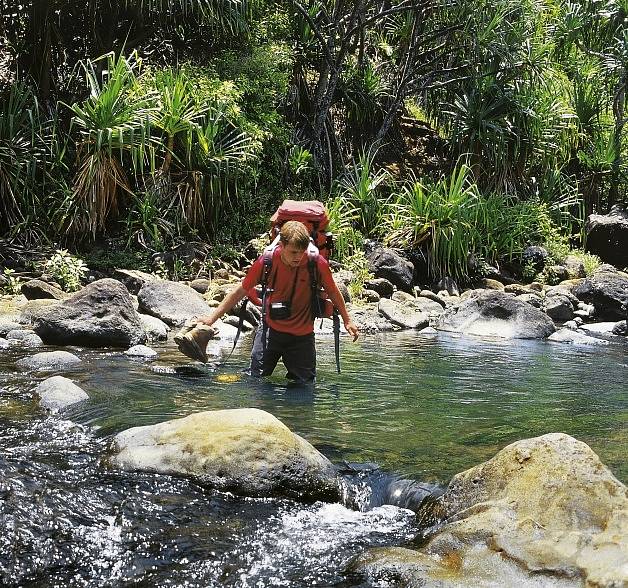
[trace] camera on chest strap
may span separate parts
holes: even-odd
[[[291,303],[288,301],[281,301],[277,302],[272,302],[269,307],[269,315],[272,320],[285,320],[290,318],[291,314]]]

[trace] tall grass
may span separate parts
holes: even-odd
[[[433,279],[447,275],[462,281],[470,280],[472,267],[480,263],[498,264],[503,259],[517,258],[529,244],[557,241],[557,225],[553,219],[551,207],[537,198],[521,201],[509,196],[497,193],[481,194],[477,186],[473,181],[469,167],[463,165],[455,169],[450,178],[433,183],[425,183],[416,179],[402,186],[398,193],[387,206],[382,221],[389,244],[407,249],[421,247],[427,252],[428,270]]]

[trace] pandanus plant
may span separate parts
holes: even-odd
[[[72,127],[76,134],[77,171],[74,180],[74,198],[87,213],[80,227],[95,236],[98,231],[104,229],[109,218],[117,212],[119,201],[123,194],[131,192],[131,185],[123,164],[128,161],[134,170],[142,170],[147,160],[151,144],[151,120],[155,112],[152,96],[139,91],[136,74],[139,64],[136,55],[129,58],[109,54],[101,58],[84,64],[85,75],[90,94],[85,101],[69,106],[73,113]],[[106,68],[100,76],[97,67],[102,60],[106,60]]]

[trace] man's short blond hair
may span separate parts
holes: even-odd
[[[280,235],[280,240],[283,244],[287,245],[291,244],[301,250],[306,250],[310,242],[310,236],[307,227],[302,223],[298,221],[288,221],[281,226]]]

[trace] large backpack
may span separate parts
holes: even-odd
[[[310,201],[298,201],[286,199],[282,203],[271,217],[271,240],[275,240],[278,235],[283,224],[288,221],[298,221],[303,223],[308,229],[312,242],[316,247],[321,255],[328,260],[331,254],[333,246],[333,238],[332,234],[326,231],[329,224],[329,218],[324,205],[319,201],[314,200]]]
[[[307,251],[308,259],[308,269],[310,274],[312,298],[312,309],[315,317],[331,317],[333,312],[333,306],[320,286],[316,268],[317,256],[321,255],[328,260],[333,248],[333,235],[325,230],[329,224],[329,217],[323,203],[319,201],[298,201],[286,199],[271,217],[271,225],[270,229],[271,243],[263,252],[264,262],[264,267],[261,285],[263,292],[266,288],[272,268],[273,254],[279,242],[279,233],[284,223],[288,221],[300,221],[307,227],[310,234],[311,241]],[[261,307],[261,300],[255,289],[248,291],[248,297],[255,304]]]

